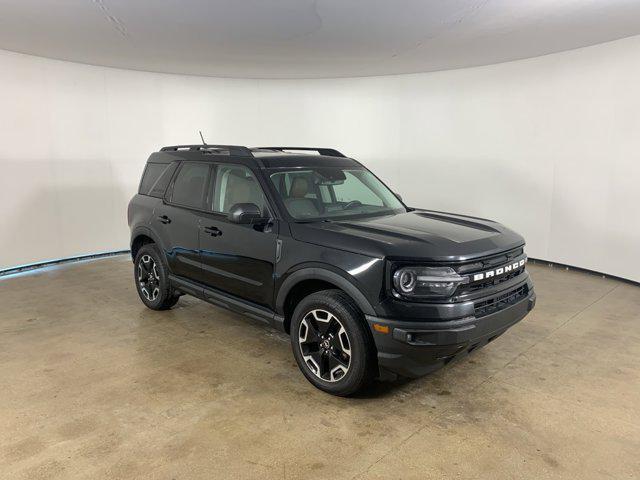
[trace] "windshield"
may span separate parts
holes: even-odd
[[[364,168],[342,167],[307,167],[300,169],[273,169],[269,171],[269,176],[289,213],[296,220],[323,220],[351,216],[376,215],[406,211],[402,204],[391,191],[370,172]]]

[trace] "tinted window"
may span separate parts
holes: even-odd
[[[161,198],[164,196],[165,192],[178,165],[178,162],[173,162],[166,167],[156,182],[154,183],[149,192],[150,196]]]
[[[148,163],[145,169],[139,189],[139,193],[145,195],[150,195],[152,190],[157,190],[162,187],[163,194],[170,180],[172,174],[175,168],[175,164],[157,163]],[[162,182],[158,182],[161,180],[162,178]]]
[[[198,163],[184,162],[179,171],[173,186],[171,201],[177,204],[197,208],[201,208],[203,204],[203,195],[208,174],[209,168],[209,164],[203,163]]]
[[[210,197],[212,201],[211,209],[216,212],[228,213],[232,206],[239,203],[252,203],[258,206],[262,212],[266,212],[266,202],[262,190],[250,169],[241,165],[225,164],[219,164],[216,169],[215,181],[213,184],[213,193]]]

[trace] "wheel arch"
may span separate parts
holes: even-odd
[[[304,297],[314,292],[329,289],[339,289],[346,293],[356,304],[364,315],[375,315],[375,311],[367,298],[357,286],[347,278],[329,269],[320,267],[308,267],[297,270],[287,277],[279,288],[275,303],[276,311],[282,318],[283,330],[289,334],[291,317],[296,304]]]
[[[153,243],[157,244],[161,248],[162,248],[161,244],[157,237],[153,233],[150,229],[143,227],[139,227],[132,232],[130,248],[132,260],[135,260],[137,253],[142,246],[149,243]]]

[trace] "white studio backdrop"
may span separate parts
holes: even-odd
[[[0,269],[45,260],[128,248],[127,203],[136,190],[148,154],[166,144],[198,143],[200,129],[209,143],[231,143],[251,146],[284,145],[334,147],[366,164],[400,194],[409,205],[489,218],[502,222],[526,236],[528,255],[640,281],[640,36],[537,58],[482,67],[423,74],[324,80],[243,80],[147,73],[83,65],[0,51],[0,183],[1,201]]]

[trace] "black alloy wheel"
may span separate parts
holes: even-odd
[[[314,292],[300,301],[293,312],[290,331],[293,354],[300,369],[309,382],[319,389],[331,394],[341,396],[352,395],[370,383],[377,373],[377,355],[371,332],[362,313],[355,303],[345,292],[336,289]]]
[[[154,302],[160,293],[160,278],[157,272],[156,263],[150,255],[143,255],[138,262],[138,281],[140,290],[146,299],[150,302]]]
[[[176,304],[179,299],[179,293],[175,291],[170,282],[163,256],[155,244],[146,244],[141,247],[136,256],[134,264],[134,275],[136,284],[136,288],[140,298],[147,307],[154,310],[165,310],[170,308]]]
[[[321,309],[315,309],[306,314],[300,323],[298,334],[298,339],[303,358],[310,370],[319,378],[325,381],[334,382],[338,380],[348,373],[351,362],[351,349],[348,335],[343,325],[338,318],[328,311]]]

